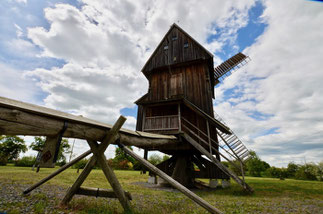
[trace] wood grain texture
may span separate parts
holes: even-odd
[[[134,158],[154,173],[159,176],[166,181],[175,188],[182,192],[184,194],[198,204],[211,213],[222,213],[221,211],[214,207],[194,193],[192,192],[188,189],[172,178],[162,171],[155,166],[150,163],[129,149],[122,145],[120,145],[123,150],[128,154]]]

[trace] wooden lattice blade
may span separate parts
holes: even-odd
[[[221,79],[224,79],[224,76],[229,72],[235,70],[241,66],[244,65],[243,62],[247,62],[247,59],[249,59],[249,57],[240,52],[238,53],[221,64],[215,68],[214,73],[215,80],[215,84],[219,83]]]

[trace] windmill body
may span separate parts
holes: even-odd
[[[136,101],[138,108],[137,123],[136,130],[155,133],[176,135],[182,142],[181,146],[153,147],[147,150],[158,150],[172,156],[169,160],[163,162],[156,167],[158,167],[181,183],[186,186],[193,186],[195,178],[226,179],[230,176],[209,160],[202,156],[203,153],[196,146],[205,150],[220,162],[221,155],[220,150],[222,137],[232,136],[232,131],[222,122],[214,117],[213,104],[212,100],[214,97],[214,86],[218,83],[220,78],[239,64],[244,60],[244,55],[239,53],[238,58],[234,57],[220,67],[214,70],[213,63],[213,55],[176,24],[173,24],[144,66],[142,72],[149,81],[149,88],[147,93]],[[222,149],[230,150],[229,145]]]

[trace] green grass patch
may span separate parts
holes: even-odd
[[[292,179],[281,180],[273,178],[262,178],[246,177],[246,181],[255,191],[253,195],[245,194],[240,187],[233,180],[231,188],[225,189],[217,189],[213,191],[209,191],[195,190],[195,193],[219,209],[226,213],[323,213],[323,182],[315,181],[292,180]],[[131,203],[134,213],[158,213],[162,214],[167,213],[207,213],[206,211],[179,192],[172,192],[149,188],[134,184],[137,182],[146,182],[148,178],[148,174],[144,175],[137,171],[120,171],[116,170],[115,173],[124,189],[130,192],[133,197]],[[80,196],[74,197],[67,207],[59,207],[59,201],[62,198],[49,199],[45,192],[37,193],[33,191],[29,197],[37,201],[33,206],[34,213],[42,213],[47,212],[46,207],[50,200],[55,200],[56,209],[51,212],[78,213],[123,213],[123,210],[117,199],[110,199]],[[45,177],[57,169],[42,169],[37,173],[26,167],[0,166],[0,183],[14,184],[32,184]],[[60,186],[66,189],[73,184],[78,176],[77,169],[68,169],[44,185]],[[111,188],[105,177],[100,169],[94,169],[86,180],[83,185],[87,187]],[[4,206],[8,206],[9,213],[17,213],[17,208],[26,204],[12,204],[4,202],[0,207],[0,211],[4,210]],[[204,179],[203,182],[209,182]]]

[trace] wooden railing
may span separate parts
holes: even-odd
[[[241,170],[243,177],[243,181],[244,179],[243,165],[238,166],[237,164],[232,161],[233,160],[236,160],[236,158],[232,153],[217,142],[210,138],[207,133],[204,132],[197,127],[186,119],[182,117],[181,119],[182,123],[181,125],[184,132],[187,134],[197,142],[206,147],[209,147],[210,151],[209,151],[211,155],[216,153],[226,160],[239,170]],[[228,157],[221,153],[217,147],[216,149],[217,145],[219,147],[229,155],[233,159],[231,160],[229,159],[228,158]]]
[[[178,130],[179,128],[179,116],[177,115],[169,115],[165,116],[159,116],[149,117],[145,117],[143,131],[159,131]]]

